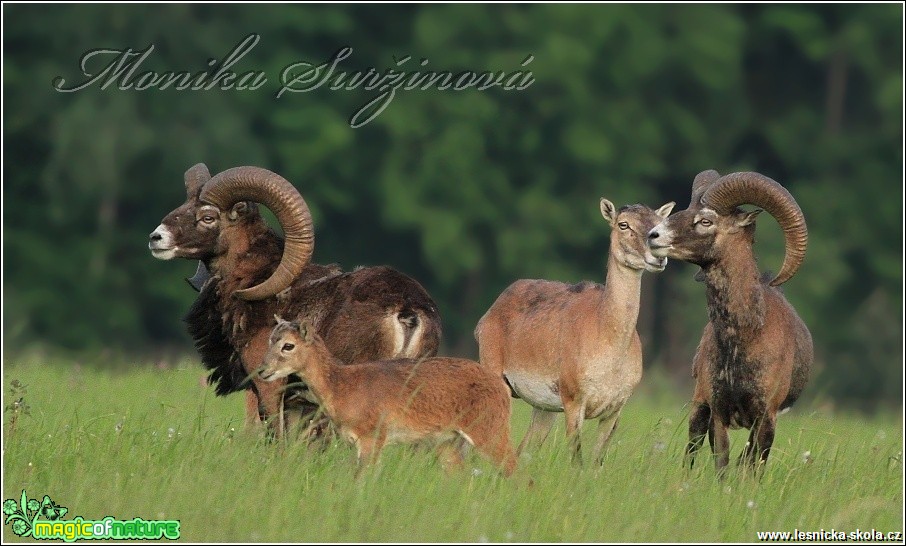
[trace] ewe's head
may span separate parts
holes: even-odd
[[[737,207],[743,204],[760,206],[774,217],[784,231],[786,243],[786,256],[781,270],[770,284],[775,286],[787,281],[795,274],[802,262],[807,244],[807,229],[802,211],[788,191],[775,181],[758,173],[746,172],[728,174],[722,177],[716,171],[710,170],[698,174],[693,182],[691,203],[686,210],[675,213],[650,231],[647,240],[655,255],[673,258],[693,263],[705,268],[726,256],[732,256],[751,246],[754,239],[755,218],[763,210],[745,211]]]
[[[270,278],[257,286],[235,292],[238,297],[248,300],[258,300],[270,297],[286,288],[308,263],[313,250],[313,229],[311,216],[303,198],[289,182],[275,173],[256,167],[239,167],[227,170],[212,178],[205,164],[197,164],[185,172],[186,202],[166,216],[150,236],[149,247],[154,258],[166,260],[176,258],[208,260],[224,254],[244,240],[238,233],[254,223],[262,221],[255,203],[260,203],[271,209],[285,232],[284,254],[278,267]]]
[[[304,379],[311,363],[311,358],[315,357],[313,350],[316,345],[322,342],[311,325],[287,321],[275,316],[277,320],[277,325],[272,331],[269,341],[269,347],[264,359],[262,367],[258,371],[260,377],[267,381],[273,381],[295,373],[300,375]]]
[[[664,270],[668,258],[653,255],[646,243],[647,235],[651,229],[667,217],[675,204],[671,202],[662,206],[656,211],[646,206],[637,204],[624,206],[617,210],[610,200],[601,197],[600,205],[602,216],[612,225],[610,252],[618,262],[631,269],[658,272]]]

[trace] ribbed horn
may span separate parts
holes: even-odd
[[[689,207],[691,208],[698,205],[703,194],[714,182],[720,178],[719,173],[715,170],[707,170],[699,173],[694,179],[692,189],[691,199]]]
[[[252,201],[263,204],[273,212],[285,233],[285,244],[282,258],[276,269],[268,279],[253,287],[237,291],[234,295],[245,300],[260,300],[273,296],[288,287],[308,263],[313,252],[314,243],[313,222],[306,203],[294,186],[281,176],[263,168],[244,166],[226,170],[213,177],[201,192],[200,199],[225,211],[240,201]]]
[[[786,189],[774,180],[755,172],[741,172],[725,175],[708,187],[701,199],[702,203],[723,215],[731,214],[736,207],[743,204],[751,204],[762,208],[772,215],[784,231],[785,239],[785,258],[780,271],[770,283],[773,287],[782,284],[794,276],[804,259],[808,238],[808,233],[803,213],[793,197]]]
[[[191,199],[198,195],[200,190],[211,178],[210,172],[204,163],[198,163],[186,171],[184,175],[185,186],[188,199]]]

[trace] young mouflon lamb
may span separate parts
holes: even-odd
[[[436,444],[445,462],[454,466],[462,465],[462,450],[468,442],[491,460],[509,477],[517,463],[510,442],[510,391],[499,375],[494,375],[474,361],[442,357],[345,364],[331,354],[322,339],[310,325],[278,320],[278,325],[274,328],[259,376],[263,381],[274,381],[296,373],[307,384],[311,394],[343,436],[357,446],[359,470],[376,461],[384,444],[398,442],[428,442]]]

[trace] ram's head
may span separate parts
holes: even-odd
[[[154,257],[160,259],[184,258],[208,261],[231,252],[242,252],[241,245],[248,245],[248,238],[242,235],[249,226],[263,221],[255,203],[260,203],[272,210],[284,231],[285,241],[283,256],[272,276],[258,285],[236,292],[236,296],[246,300],[258,300],[270,297],[288,287],[307,264],[312,256],[314,240],[312,218],[304,200],[296,189],[282,177],[265,169],[254,167],[236,167],[220,173],[212,178],[205,164],[197,164],[185,172],[186,202],[165,216],[160,225],[150,234],[149,249]]]
[[[763,210],[745,211],[737,207],[744,204],[755,205],[765,210],[777,220],[785,235],[786,253],[782,267],[770,284],[776,286],[786,282],[796,273],[804,258],[808,237],[804,215],[792,195],[777,182],[759,173],[743,172],[720,176],[714,169],[698,174],[693,182],[691,203],[688,208],[670,216],[649,232],[648,243],[654,255],[678,259],[696,264],[704,268],[730,253],[736,252],[740,243],[751,245],[754,239],[755,218]]]

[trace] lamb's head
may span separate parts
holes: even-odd
[[[315,356],[315,346],[319,343],[323,343],[311,325],[295,322],[285,321],[276,316],[277,324],[270,336],[268,349],[261,367],[258,371],[259,376],[266,381],[273,381],[294,374],[300,375],[304,380]]]
[[[248,300],[259,300],[272,296],[286,288],[307,264],[313,251],[313,231],[311,215],[304,200],[295,188],[281,176],[265,169],[254,167],[239,167],[227,170],[212,178],[205,164],[197,164],[185,172],[186,202],[168,214],[150,235],[149,248],[154,257],[165,260],[175,258],[209,260],[226,253],[234,246],[248,242],[238,234],[253,224],[264,224],[255,203],[261,203],[273,211],[285,234],[284,252],[280,263],[271,278],[256,286],[235,292],[238,297]]]
[[[678,259],[696,264],[704,268],[720,260],[722,256],[730,256],[751,247],[754,239],[755,218],[763,210],[743,211],[738,205],[749,204],[760,207],[773,215],[785,233],[786,255],[780,271],[770,284],[776,286],[786,282],[796,273],[804,258],[808,235],[803,213],[791,194],[777,182],[758,173],[742,172],[720,176],[714,169],[698,174],[693,182],[691,203],[687,209],[673,214],[649,232],[647,240],[655,255]]]
[[[675,203],[671,202],[664,205],[655,211],[644,205],[629,205],[616,209],[613,203],[605,198],[601,198],[600,205],[602,215],[610,224],[612,228],[610,251],[613,257],[621,264],[632,269],[654,272],[662,271],[666,266],[667,258],[653,255],[646,241],[649,232],[669,215]]]

